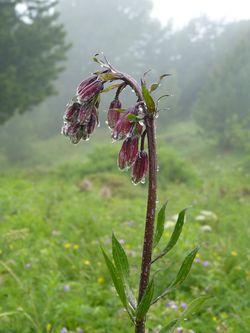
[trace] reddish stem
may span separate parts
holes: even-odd
[[[149,282],[151,264],[153,243],[154,227],[156,205],[157,193],[157,159],[156,148],[155,125],[155,121],[154,114],[149,114],[144,105],[145,113],[146,111],[145,119],[146,131],[148,143],[149,168],[148,185],[148,195],[147,206],[146,219],[143,250],[142,255],[141,272],[139,288],[138,301],[138,305],[141,300]],[[143,95],[140,87],[136,81],[132,77],[128,75],[123,73],[117,72],[117,79],[121,79],[133,89],[138,97],[138,101],[144,101]],[[146,317],[136,321],[135,333],[145,333],[145,323]],[[144,136],[143,139],[144,142]]]
[[[156,205],[157,193],[157,158],[156,151],[155,128],[154,119],[153,115],[147,115],[145,119],[148,143],[149,163],[148,191],[147,209],[143,249],[142,258],[141,273],[139,291],[138,300],[138,304],[142,298],[146,288],[149,282],[151,263],[153,243],[154,227]],[[145,317],[141,320],[136,320],[136,326],[135,333],[145,333]]]

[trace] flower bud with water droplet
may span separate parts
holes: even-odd
[[[67,107],[66,111],[65,112],[64,119],[67,121],[74,121],[78,116],[79,110],[81,106],[82,105],[76,102],[72,103],[74,104],[69,104]]]
[[[133,164],[131,176],[133,184],[137,184],[140,182],[144,182],[146,176],[148,171],[148,156],[146,151],[140,151],[138,154],[134,164]]]
[[[86,126],[86,131],[88,135],[92,134],[97,124],[97,119],[96,115],[92,112],[92,113],[89,120],[88,124]]]
[[[120,109],[121,107],[121,102],[117,99],[116,99],[112,101],[109,107],[108,114],[107,113],[107,118],[108,126],[112,129],[114,128],[117,123],[119,119],[121,114],[115,109]]]
[[[93,75],[88,78],[84,80],[78,85],[77,90],[77,94],[81,96],[85,88],[95,81],[97,80],[97,75]]]
[[[135,136],[127,138],[125,141],[124,141],[118,156],[118,165],[121,170],[125,169],[125,168],[129,167],[133,164],[136,159],[138,153],[138,149],[139,137]]]
[[[65,124],[62,129],[62,133],[66,136],[69,137],[71,142],[75,144],[77,144],[80,140],[82,137],[83,133],[82,129],[80,125],[76,123],[65,123]]]
[[[93,107],[91,106],[82,105],[79,111],[77,120],[79,124],[83,125],[89,122],[89,118],[90,119]]]
[[[128,108],[125,113],[121,114],[121,115],[115,126],[113,130],[112,137],[115,140],[120,140],[124,139],[128,136],[130,136],[134,133],[132,133],[135,126],[135,122],[130,120],[129,120],[128,116],[131,114],[133,115],[137,115],[138,111],[137,107],[135,106]]]
[[[81,102],[88,102],[90,101],[100,93],[103,88],[103,81],[97,80],[88,85],[80,91],[79,95]]]

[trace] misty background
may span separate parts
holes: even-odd
[[[169,98],[160,101],[161,119],[158,130],[165,133],[179,123],[192,123],[197,133],[210,142],[225,150],[249,151],[250,113],[249,107],[250,67],[250,20],[244,20],[232,22],[214,21],[204,16],[192,19],[188,24],[176,28],[171,20],[163,24],[156,17],[152,17],[153,3],[149,0],[110,0],[105,2],[100,0],[82,1],[60,0],[55,8],[59,15],[54,21],[62,25],[65,35],[60,37],[62,48],[57,54],[59,67],[64,67],[56,81],[48,74],[48,81],[54,83],[53,91],[56,95],[49,97],[43,96],[40,101],[24,105],[20,113],[15,102],[15,87],[13,87],[12,98],[1,95],[1,99],[12,99],[12,105],[2,103],[1,112],[7,115],[10,111],[13,115],[2,122],[0,129],[0,154],[1,168],[7,168],[14,165],[23,166],[50,165],[75,156],[81,157],[91,146],[93,140],[97,145],[99,140],[108,142],[107,127],[105,123],[105,115],[112,92],[103,98],[100,110],[101,126],[97,131],[97,137],[93,137],[90,142],[73,147],[60,133],[66,104],[74,93],[78,83],[91,72],[99,68],[92,60],[94,53],[102,53],[118,68],[133,75],[139,80],[143,73],[151,69],[147,77],[148,82],[156,80],[163,73],[173,74],[163,82],[157,95],[170,94]],[[25,7],[17,3],[16,15],[22,14],[23,20],[28,27],[33,25],[25,16]],[[33,94],[31,84],[23,93],[24,97]],[[34,81],[38,83],[46,79],[46,72],[43,79],[38,74]],[[127,106],[134,102],[128,94],[125,98]],[[2,52],[1,57],[2,65],[8,54]],[[38,37],[42,32],[42,25],[36,32]],[[45,67],[38,70],[45,72]],[[31,39],[27,44],[33,45]],[[53,93],[48,90],[47,95]]]

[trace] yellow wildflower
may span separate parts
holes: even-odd
[[[237,252],[233,250],[232,252],[231,250],[231,255],[235,257],[239,254]]]
[[[64,246],[65,249],[70,249],[71,248],[71,244],[69,243],[65,243]]]
[[[97,282],[99,284],[103,284],[105,280],[104,279],[103,277],[98,277]]]
[[[73,247],[74,250],[78,250],[79,249],[79,245],[77,244],[76,243]]]
[[[50,332],[50,331],[52,327],[52,326],[49,322],[46,326],[46,331],[49,332]]]
[[[90,261],[88,260],[84,260],[84,264],[88,266],[90,265]]]

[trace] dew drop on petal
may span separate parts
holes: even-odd
[[[145,184],[146,180],[145,178],[146,177],[142,178],[140,182],[143,184]]]

